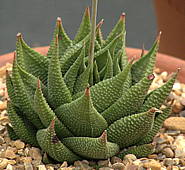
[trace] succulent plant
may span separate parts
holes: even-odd
[[[12,73],[7,72],[7,77],[6,82],[10,99],[8,102],[8,113],[11,125],[7,127],[9,134],[12,139],[20,139],[33,146],[39,147],[53,159],[60,162],[65,161],[71,162],[82,159],[106,159],[115,155],[122,157],[128,153],[132,153],[139,157],[145,156],[153,152],[155,144],[151,141],[161,127],[163,122],[169,115],[171,111],[171,106],[167,106],[164,110],[159,110],[164,103],[170,92],[176,79],[177,73],[174,73],[168,81],[161,87],[149,93],[147,93],[154,78],[153,72],[160,39],[160,35],[158,36],[149,52],[135,62],[131,59],[129,62],[125,49],[125,14],[122,14],[117,23],[106,39],[103,38],[101,27],[103,20],[96,25],[96,20],[94,14],[91,24],[89,8],[86,8],[81,24],[74,40],[70,39],[64,30],[61,19],[57,17],[56,26],[49,50],[46,56],[39,54],[28,46],[24,41],[20,33],[17,34],[16,51],[15,57],[13,63]]]

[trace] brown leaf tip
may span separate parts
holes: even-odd
[[[16,37],[19,38],[23,37],[22,36],[22,34],[21,33],[17,33]]]
[[[104,23],[104,19],[102,19],[97,25],[97,29],[101,29],[100,28],[103,24]]]
[[[155,39],[159,42],[160,41],[162,32],[161,30],[158,34],[157,38]]]
[[[148,111],[151,113],[153,113],[157,112],[162,113],[162,111],[156,108],[152,108]]]
[[[57,20],[57,26],[61,25],[62,21],[63,20],[59,17],[58,16],[56,22]]]
[[[90,87],[88,86],[85,90],[85,94],[86,96],[90,96]]]
[[[38,78],[37,85],[37,86],[39,90],[41,85],[40,84],[40,80]]]
[[[148,80],[153,80],[155,77],[155,75],[153,74],[151,74],[147,76]]]
[[[126,15],[124,12],[123,12],[120,17],[120,20],[124,20]]]
[[[104,131],[100,137],[100,139],[102,142],[103,143],[107,143],[107,131],[105,129]]]
[[[90,16],[90,8],[88,6],[85,10],[85,14],[86,16]]]
[[[55,123],[55,119],[54,118],[51,122],[49,128],[50,126],[50,130],[54,130]]]

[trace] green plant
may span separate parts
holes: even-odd
[[[160,34],[157,38],[153,46],[146,55],[144,55],[137,61],[133,63],[133,58],[129,63],[125,50],[125,16],[123,13],[119,20],[111,32],[104,41],[101,30],[102,20],[96,27],[96,17],[97,3],[93,0],[93,10],[92,25],[91,25],[89,8],[86,9],[79,30],[73,41],[68,37],[62,25],[61,19],[57,18],[56,26],[47,56],[42,55],[36,52],[27,45],[24,41],[21,34],[17,34],[16,51],[16,55],[14,59],[12,74],[7,72],[7,85],[10,101],[8,101],[8,114],[12,126],[7,127],[9,134],[12,139],[20,139],[34,146],[38,146],[51,157],[55,160],[72,162],[83,158],[88,159],[105,159],[115,155],[122,157],[128,153],[133,153],[139,157],[145,156],[153,152],[154,148],[154,143],[150,143],[171,111],[171,105],[161,111],[160,108],[168,96],[176,79],[177,73],[173,74],[171,78],[161,87],[149,93],[148,90],[154,78],[153,71],[160,38]]]

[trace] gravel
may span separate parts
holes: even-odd
[[[7,105],[6,99],[8,98],[7,91],[5,84],[5,76],[6,70],[11,71],[11,64],[8,64],[0,69],[0,134],[0,169],[13,170],[53,170],[57,169],[62,170],[85,169],[96,169],[97,167],[101,170],[144,170],[148,169],[157,170],[185,170],[185,132],[184,127],[185,111],[183,111],[185,107],[185,84],[181,84],[177,80],[174,86],[172,92],[168,98],[167,103],[172,99],[174,99],[173,108],[173,114],[166,120],[163,128],[161,128],[160,132],[155,136],[154,140],[156,143],[156,149],[155,153],[151,154],[147,158],[143,158],[137,159],[135,155],[129,154],[125,156],[123,160],[115,156],[108,160],[90,161],[85,160],[81,161],[75,161],[73,165],[68,165],[68,163],[64,162],[60,164],[43,164],[42,159],[43,156],[41,150],[24,143],[21,140],[11,141],[8,135],[6,130],[5,125],[10,123],[9,122],[6,109]],[[151,86],[150,91],[155,89],[159,87],[166,82],[169,76],[167,72],[163,72],[161,73],[159,69],[155,69],[155,77],[154,81]]]

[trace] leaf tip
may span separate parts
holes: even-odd
[[[122,21],[126,19],[125,18],[126,14],[123,12],[120,17],[121,22]]]
[[[88,16],[89,18],[90,14],[90,8],[88,6],[85,10],[85,16]]]
[[[88,86],[85,90],[85,94],[86,96],[90,96],[90,87]]]
[[[104,131],[100,137],[98,138],[100,139],[102,143],[106,144],[107,142],[107,131],[105,129]]]
[[[153,80],[155,77],[155,75],[153,74],[151,74],[147,76],[148,80]]]

